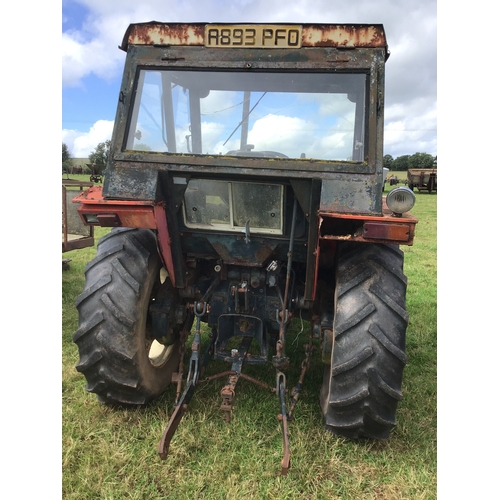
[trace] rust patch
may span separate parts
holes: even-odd
[[[93,186],[79,195],[73,199],[73,203],[83,203],[89,205],[103,204],[104,205],[128,205],[133,207],[138,205],[151,206],[154,204],[154,200],[122,200],[104,199],[102,192],[103,186]]]
[[[266,259],[268,259],[273,252],[276,245],[272,247],[264,242],[256,248],[254,255],[247,253],[244,254],[238,246],[234,246],[230,249],[223,243],[215,241],[210,241],[211,245],[221,258],[225,264],[237,265],[254,267],[256,266],[260,267]]]
[[[387,44],[383,25],[347,24],[342,25],[330,24],[308,24],[302,26],[302,45],[312,47],[338,47],[342,48],[367,47],[374,47],[387,48]],[[125,34],[121,48],[126,51],[129,44],[148,45],[167,45],[203,46],[205,42],[205,31],[206,23],[175,23],[169,24],[154,21],[146,23],[131,24]],[[252,26],[248,23],[240,26]],[[239,26],[239,24],[233,24],[230,26]]]
[[[311,25],[304,28],[303,35],[303,46],[310,46],[343,47],[347,48],[366,47],[377,47],[386,48],[386,40],[384,30],[381,25]]]
[[[125,35],[121,48],[126,51],[129,44],[136,45],[203,45],[204,41],[204,24],[192,23],[194,24],[181,24],[179,23],[169,24],[154,22],[135,24],[130,25]]]

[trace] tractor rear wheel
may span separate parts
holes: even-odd
[[[79,327],[72,338],[78,346],[80,359],[76,369],[85,375],[87,381],[86,390],[96,393],[101,402],[122,405],[142,405],[164,392],[179,364],[179,340],[175,339],[171,345],[162,345],[151,336],[151,320],[148,309],[160,284],[160,273],[162,266],[157,249],[156,236],[151,230],[116,228],[99,241],[96,257],[85,268],[86,281],[83,293],[78,297],[76,303],[79,314]]]
[[[338,248],[334,305],[333,339],[331,365],[325,367],[324,378],[321,390],[321,403],[326,430],[350,438],[366,437],[384,439],[389,437],[389,433],[396,423],[396,407],[402,396],[401,390],[403,370],[406,363],[405,340],[408,317],[406,309],[406,278],[403,272],[403,253],[396,245],[362,244],[344,243]]]

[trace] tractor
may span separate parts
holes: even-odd
[[[319,345],[313,354],[322,358],[323,378],[317,396],[326,431],[350,438],[386,439],[395,425],[405,363],[405,338],[408,319],[402,245],[413,245],[417,219],[410,214],[416,197],[408,187],[396,187],[383,196],[384,79],[389,52],[382,24],[284,24],[164,23],[154,21],[129,25],[120,48],[126,56],[104,185],[92,187],[73,200],[85,225],[112,228],[98,243],[96,257],[86,266],[84,291],[77,299],[79,326],[73,337],[80,353],[76,369],[86,377],[86,389],[96,394],[98,401],[115,406],[143,406],[162,395],[172,382],[178,386],[171,416],[157,447],[160,457],[166,460],[172,438],[193,397],[207,364],[214,359],[228,362],[227,382],[221,392],[223,413],[229,422],[239,378],[253,379],[243,372],[245,365],[270,366],[276,371],[276,388],[283,441],[282,475],[290,466],[289,426],[309,362],[303,363],[300,379],[292,393],[285,385],[290,364],[288,331],[292,319],[300,317],[310,325],[310,339]],[[210,333],[205,343],[202,322]]]

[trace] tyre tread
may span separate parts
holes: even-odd
[[[407,361],[405,350],[405,336],[408,319],[405,302],[407,279],[403,272],[404,253],[394,245],[344,243],[338,246],[336,270],[337,279],[334,324],[334,339],[331,368],[326,371],[321,392],[323,400],[322,404],[325,426],[328,431],[350,438],[368,437],[386,439],[396,423],[396,405],[403,397],[401,389],[403,369]]]
[[[140,285],[138,281],[133,277],[121,263],[119,259],[115,258],[112,262],[114,268],[122,279],[132,288],[137,296],[140,291]]]
[[[73,336],[73,341],[77,344],[80,358],[75,368],[86,376],[86,391],[95,392],[99,401],[117,405],[143,405],[162,394],[170,382],[179,360],[178,351],[174,351],[173,357],[161,367],[153,367],[149,362],[144,331],[146,323],[143,310],[148,307],[151,291],[161,267],[155,234],[150,229],[116,228],[99,240],[97,247],[97,255],[85,268],[86,283],[83,292],[77,297],[76,304],[79,314],[79,325]]]
[[[342,334],[356,326],[365,320],[376,308],[372,303],[368,303],[358,311],[352,315],[349,319],[336,327],[335,332],[335,338],[338,339]]]
[[[111,298],[107,293],[103,293],[100,298],[100,299],[103,304],[113,317],[125,326],[131,328],[134,324],[134,319],[130,318],[115,304]]]
[[[107,275],[102,276],[98,281],[85,290],[78,296],[76,300],[76,304],[77,308],[86,300],[96,294],[100,290],[111,282],[112,278],[110,274],[105,274]]]
[[[332,367],[331,374],[332,372],[332,377],[353,369],[359,365],[375,353],[371,347],[367,347],[347,361]]]

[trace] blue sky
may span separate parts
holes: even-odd
[[[63,129],[70,129],[87,130],[96,122],[96,118],[104,120],[114,120],[120,83],[120,77],[116,77],[111,81],[105,81],[92,74],[82,79],[82,87],[68,87],[63,90],[62,101],[62,123]]]
[[[129,24],[154,20],[177,22],[301,22],[380,23],[384,24],[391,54],[386,69],[386,100],[385,153],[398,156],[422,151],[437,156],[437,11],[436,0],[408,0],[401,2],[394,0],[358,0],[355,4],[325,0],[298,0],[286,3],[278,0],[158,0],[107,2],[100,0],[62,0],[62,139],[68,146],[74,157],[85,157],[101,142],[111,137],[125,54],[118,47]]]

